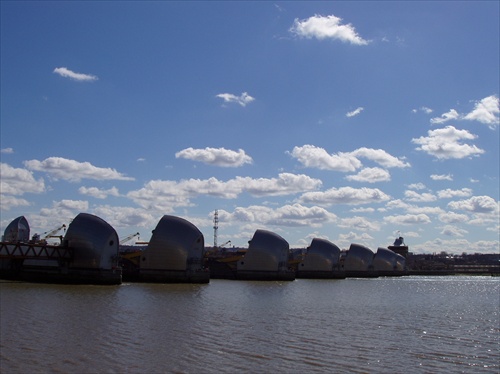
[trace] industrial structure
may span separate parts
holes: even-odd
[[[340,260],[341,249],[328,240],[319,238],[314,238],[311,242],[303,259],[299,264],[297,268],[297,278],[313,278],[336,279],[340,279],[345,278],[345,272],[341,269]]]
[[[19,242],[23,242],[28,243],[30,236],[30,228],[29,224],[27,220],[24,216],[20,216],[12,221],[5,229],[4,234],[2,238],[2,242],[9,242],[14,243]]]
[[[373,277],[378,276],[374,270],[373,265],[373,260],[374,254],[368,247],[358,244],[350,244],[350,246],[343,259],[342,269],[344,270],[346,277]]]
[[[382,276],[388,276],[403,275],[405,268],[405,258],[398,254],[387,248],[379,247],[373,259],[373,268],[377,275]]]
[[[266,230],[260,229],[255,232],[253,237],[249,242],[249,246],[244,256],[237,262],[236,271],[236,278],[248,280],[295,280],[295,271],[291,270],[288,265],[289,245],[287,241],[277,234]]]
[[[120,284],[122,280],[122,271],[118,264],[118,236],[113,227],[99,217],[85,213],[79,213],[71,223],[60,245],[48,245],[45,240],[35,241],[29,239],[29,225],[25,217],[17,217],[5,230],[4,239],[0,244],[0,278],[65,283],[115,284]]]
[[[101,218],[87,213],[79,213],[68,226],[61,225],[40,235],[36,234],[30,239],[30,225],[24,216],[14,219],[6,228],[0,244],[0,278],[30,281],[97,284],[119,284],[123,281],[167,283],[209,283],[210,279],[259,280],[289,281],[300,278],[342,279],[348,277],[369,277],[410,275],[479,274],[498,274],[500,270],[498,264],[484,264],[476,261],[473,265],[434,255],[431,260],[417,258],[408,252],[408,247],[401,236],[397,237],[393,245],[386,248],[380,246],[375,253],[369,248],[359,244],[351,244],[348,250],[342,250],[335,244],[325,239],[314,238],[305,252],[301,249],[290,250],[288,242],[276,233],[261,229],[256,230],[247,248],[225,248],[231,241],[217,245],[218,211],[214,213],[214,247],[205,248],[204,235],[194,224],[180,217],[165,215],[160,219],[148,242],[136,242],[134,246],[124,244],[139,235],[138,231],[120,240],[114,228]],[[59,238],[61,243],[49,244],[47,238]],[[64,235],[56,235],[61,229],[65,231]]]
[[[210,272],[204,268],[204,237],[197,227],[190,222],[182,218],[168,215],[164,215],[157,224],[145,249],[121,254],[122,258],[128,261],[123,273],[124,280],[131,281],[173,283],[208,283],[210,278]]]

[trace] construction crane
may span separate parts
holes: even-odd
[[[137,233],[131,234],[120,240],[119,243],[121,245],[127,242],[135,237],[140,235],[140,234],[138,231]]]
[[[43,239],[58,237],[61,237],[59,236],[54,235],[61,230],[64,229],[65,232],[66,228],[66,225],[64,224],[52,230],[44,233],[42,234],[44,235]]]
[[[66,229],[66,225],[64,224],[60,226],[52,230],[43,233],[42,236],[36,233],[32,236],[32,241],[38,243],[47,243],[47,239],[52,238],[59,238],[61,244],[63,239],[63,235],[54,235],[64,228],[64,232]]]

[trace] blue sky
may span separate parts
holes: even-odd
[[[213,243],[213,212],[219,212],[218,241],[245,247],[257,228],[278,232],[294,247],[306,247],[314,237],[326,238],[346,249],[352,243],[386,247],[401,233],[412,252],[491,253],[499,249],[499,1],[394,2],[41,2],[1,1],[1,232],[12,219],[24,214],[33,232],[41,233],[70,222],[80,211],[96,214],[114,226],[121,238],[138,231],[146,242],[163,214],[177,215],[193,222],[204,234],[207,246]]]

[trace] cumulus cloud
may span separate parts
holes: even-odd
[[[425,214],[405,214],[407,215],[388,216],[384,217],[384,221],[385,221],[393,225],[399,225],[399,224],[403,225],[426,224],[430,223],[431,221],[429,217]]]
[[[293,34],[299,37],[308,39],[315,38],[320,40],[325,39],[331,39],[357,45],[366,45],[370,42],[358,35],[354,27],[350,24],[342,24],[342,19],[333,15],[325,16],[316,15],[303,20],[295,19],[293,24],[289,31]]]
[[[490,129],[495,129],[500,122],[498,114],[500,113],[500,100],[496,95],[492,95],[475,102],[474,109],[469,113],[465,115],[461,114],[456,110],[452,109],[438,117],[433,118],[430,120],[431,124],[435,124],[439,125],[452,120],[460,120],[477,121],[489,125]]]
[[[239,96],[228,93],[222,93],[215,96],[222,99],[227,103],[236,103],[244,107],[248,104],[255,100],[255,99],[246,92],[244,92]]]
[[[440,175],[434,174],[429,177],[433,180],[442,180],[453,181],[453,176],[452,174]]]
[[[450,111],[445,113],[440,116],[442,117],[437,117],[433,118],[430,120],[431,124],[442,124],[451,120],[456,120],[460,119],[460,115],[455,109],[451,109]]]
[[[95,198],[101,199],[105,199],[109,196],[119,196],[119,192],[117,188],[116,187],[112,187],[111,189],[106,190],[100,189],[96,187],[92,187],[88,188],[83,186],[78,189],[80,194],[91,196]]]
[[[498,114],[500,113],[500,101],[498,97],[494,95],[482,99],[482,100],[475,102],[475,108],[471,112],[464,116],[464,120],[469,120],[478,121],[482,123],[487,124],[493,130],[500,122]]]
[[[407,213],[413,215],[425,214],[426,215],[440,215],[446,213],[443,209],[438,206],[420,206],[408,203],[399,199],[389,201],[386,205],[387,210],[399,209],[403,210]],[[426,202],[431,202],[436,200],[435,196],[431,194],[419,194],[414,191],[406,191],[405,194],[407,196],[406,200],[419,203]]]
[[[417,190],[421,190],[426,188],[426,186],[422,183],[416,183],[408,185],[409,190],[410,189]]]
[[[467,231],[459,228],[455,226],[449,225],[445,225],[447,226],[444,226],[441,232],[442,235],[457,237],[462,237],[469,232]]]
[[[395,168],[393,167],[402,168],[408,167],[412,166],[409,163],[405,162],[398,158],[391,155],[385,151],[381,149],[374,149],[363,147],[349,153],[358,158],[365,158],[387,168]]]
[[[230,150],[223,148],[215,148],[195,149],[190,147],[176,153],[174,157],[188,159],[201,162],[210,165],[225,167],[239,167],[245,164],[251,164],[253,161],[251,157],[246,154],[244,150],[240,149],[237,151]]]
[[[390,200],[386,205],[386,208],[389,209],[406,209],[411,205],[407,203],[400,199]]]
[[[0,150],[0,153],[5,154],[13,154],[14,152],[13,148],[4,148]]]
[[[413,138],[412,142],[419,145],[421,145],[415,149],[417,150],[425,152],[439,159],[460,159],[471,156],[477,156],[485,152],[474,145],[465,144],[460,141],[465,140],[471,140],[476,138],[477,136],[465,130],[459,130],[452,126],[448,126],[444,128],[428,131],[428,137]]]
[[[296,146],[289,154],[300,162],[305,167],[344,172],[352,172],[362,167],[362,163],[358,158],[365,158],[387,168],[398,167],[403,168],[411,165],[395,157],[380,149],[372,149],[363,147],[351,152],[340,152],[336,154],[329,154],[325,149],[311,145],[305,145],[300,147]]]
[[[80,162],[73,160],[57,157],[50,157],[42,161],[34,160],[25,161],[24,164],[29,170],[41,171],[45,172],[52,176],[53,178],[67,180],[71,182],[78,182],[83,179],[106,180],[120,180],[131,181],[135,178],[127,177],[113,169],[96,167],[88,162]]]
[[[405,212],[412,214],[418,214],[435,215],[439,215],[444,213],[443,209],[437,206],[423,206],[423,207],[409,204]]]
[[[448,208],[455,210],[461,210],[474,213],[494,213],[498,212],[499,208],[498,202],[497,202],[492,198],[488,196],[474,196],[469,199],[457,201],[453,201],[448,203]]]
[[[433,109],[423,106],[417,109],[413,109],[412,112],[414,113],[418,113],[416,112],[421,111],[427,114],[429,114],[433,112]]]
[[[33,173],[25,169],[12,167],[5,163],[0,163],[0,190],[2,194],[17,195],[22,195],[25,193],[40,193],[45,192],[46,188],[43,178],[37,180],[33,177]]]
[[[339,245],[343,247],[349,247],[350,244],[354,242],[354,243],[358,243],[363,244],[368,246],[369,244],[368,243],[373,240],[373,237],[368,234],[369,233],[364,232],[361,234],[350,231],[349,233],[345,234],[339,234],[338,239],[336,242]]]
[[[378,203],[389,200],[391,198],[379,189],[363,188],[357,189],[350,187],[344,187],[340,188],[333,188],[323,191],[306,192],[298,199],[300,203],[314,204],[322,206],[326,206],[343,204],[350,205],[360,205],[365,204]]]
[[[368,207],[365,207],[361,208],[354,208],[350,210],[351,212],[356,213],[371,213],[375,212],[375,209],[373,208]]]
[[[230,199],[235,199],[242,193],[246,192],[253,196],[259,197],[268,196],[280,196],[299,193],[306,191],[311,191],[320,187],[322,183],[319,179],[314,179],[304,175],[299,175],[288,173],[280,173],[277,178],[261,178],[255,179],[248,177],[237,177],[224,182],[212,177],[206,180],[194,179],[182,180],[178,182],[157,180],[150,181],[142,188],[138,190],[129,192],[127,196],[144,208],[160,208],[171,212],[174,207],[185,206],[191,206],[191,199],[200,196],[209,196]]]
[[[45,208],[41,209],[40,214],[41,216],[50,217],[57,217],[61,220],[68,221],[72,219],[79,213],[88,211],[89,206],[87,201],[77,200],[71,200],[65,199],[57,202],[53,202],[52,208]]]
[[[359,115],[364,109],[363,107],[359,107],[353,111],[346,113],[346,117],[353,117]]]
[[[303,174],[298,175],[290,173],[280,173],[277,178],[261,178],[255,179],[247,177],[237,177],[235,180],[243,186],[243,190],[249,193],[253,196],[261,197],[262,196],[273,196],[286,195],[315,190],[321,187],[322,183],[319,179],[315,179]]]
[[[384,182],[390,181],[391,179],[390,173],[387,170],[375,167],[376,168],[366,168],[360,171],[358,174],[345,177],[345,179],[351,181],[371,183]]]
[[[310,207],[306,207],[299,204],[287,205],[274,209],[264,206],[236,207],[233,213],[219,210],[219,215],[226,221],[258,224],[263,225],[287,226],[292,227],[298,226],[311,227],[318,227],[327,222],[335,222],[337,218],[335,214],[329,212],[325,209],[317,206]]]
[[[0,194],[0,209],[3,211],[7,211],[13,208],[20,206],[29,206],[30,204],[27,200],[8,195]]]
[[[57,74],[63,77],[72,79],[73,80],[81,82],[87,82],[94,81],[98,80],[98,77],[94,75],[88,74],[77,73],[72,71],[65,67],[60,67],[54,69],[53,73]]]
[[[405,199],[412,202],[431,202],[437,200],[436,196],[432,194],[428,193],[424,193],[420,194],[415,191],[411,190],[407,190],[406,192],[405,190]]]
[[[472,189],[468,188],[462,188],[461,190],[457,190],[447,189],[438,191],[437,194],[440,199],[450,198],[457,197],[468,197],[472,195]]]
[[[295,158],[306,167],[317,168],[323,170],[328,170],[346,172],[353,172],[362,166],[362,163],[354,156],[348,153],[344,153],[340,152],[336,154],[329,154],[325,149],[311,145],[305,145],[301,147],[294,147],[290,155]]]
[[[144,227],[149,228],[155,226],[161,213],[154,215],[149,211],[147,211],[141,208],[125,207],[103,205],[95,208],[94,213],[106,220],[111,225],[116,228],[125,227]],[[151,234],[149,230],[147,234]]]
[[[468,221],[469,217],[466,215],[453,212],[445,212],[441,214],[438,217],[441,222],[450,224],[455,223],[463,223]]]
[[[363,217],[356,216],[356,217],[345,218],[341,219],[339,223],[337,223],[338,227],[355,229],[365,231],[379,231],[381,226],[377,221],[369,220]]]

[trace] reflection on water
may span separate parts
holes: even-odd
[[[291,282],[258,282],[215,280],[203,285],[181,284],[124,284],[120,286],[68,286],[5,282],[0,283],[1,319],[0,372],[5,373],[47,372],[62,373],[185,373],[282,372],[291,373],[314,372],[444,372],[496,373],[500,370],[499,331],[500,317],[499,308],[500,282],[495,277],[404,277],[396,278],[329,280],[298,280]]]

